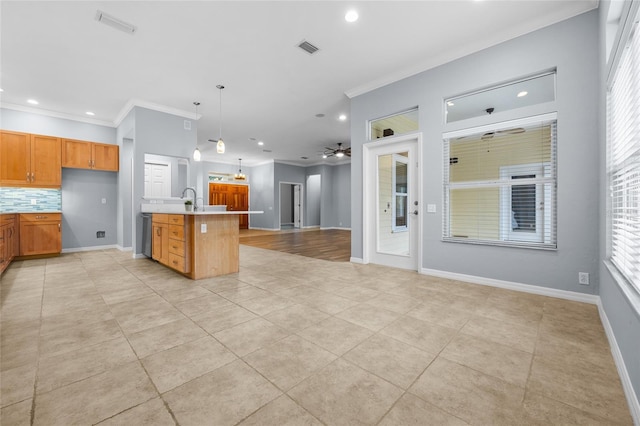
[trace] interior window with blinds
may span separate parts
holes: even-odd
[[[498,124],[491,130],[459,132],[444,139],[444,239],[448,241],[556,249],[556,122],[554,118],[542,121],[520,120],[517,125],[503,127]]]
[[[619,64],[609,88],[608,99],[608,179],[610,191],[609,198],[609,249],[611,262],[634,287],[640,291],[640,113],[640,84],[638,80],[640,73],[640,30],[637,23],[635,30],[630,37],[628,44],[621,54]]]

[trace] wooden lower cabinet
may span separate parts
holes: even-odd
[[[184,215],[174,214],[153,214],[152,221],[152,258],[162,264],[183,273],[189,273],[191,270],[191,262],[187,261],[190,250],[188,237],[190,228],[189,221],[184,219]]]
[[[16,214],[2,214],[0,220],[0,273],[2,273],[8,266],[14,257],[18,255],[18,251],[19,245],[16,218]]]
[[[165,265],[193,279],[199,279],[239,272],[239,238],[238,215],[198,215],[160,214],[154,213],[152,220],[152,258]]]
[[[57,254],[61,252],[62,246],[61,217],[61,213],[29,213],[29,214],[19,214],[20,232],[20,248],[19,255],[23,256],[42,255]]]

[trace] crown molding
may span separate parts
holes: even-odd
[[[116,127],[113,122],[77,116],[75,115],[57,112],[44,109],[25,106],[7,103],[0,103],[0,108],[7,109],[29,113],[51,117],[86,123],[91,124],[108,127]]]
[[[113,123],[113,127],[118,127],[131,110],[136,107],[140,107],[177,116],[189,119],[194,119],[198,120],[202,117],[202,113],[195,116],[194,112],[171,107],[147,101],[141,99],[131,98],[125,105],[117,115]]]

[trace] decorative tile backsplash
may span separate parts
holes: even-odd
[[[2,187],[0,190],[0,212],[6,213],[17,212],[61,211],[61,189],[25,188]]]

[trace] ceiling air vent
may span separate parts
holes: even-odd
[[[303,40],[298,46],[300,48],[306,52],[310,54],[313,54],[319,50],[319,48],[308,42]]]
[[[99,10],[98,9],[95,18],[97,21],[118,30],[133,35],[136,31],[136,27],[133,25],[125,22],[115,17],[105,13]]]

